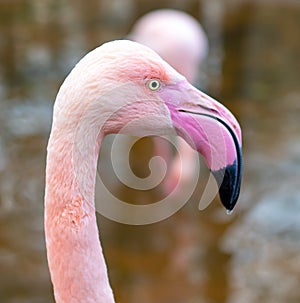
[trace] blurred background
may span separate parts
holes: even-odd
[[[240,200],[233,215],[228,216],[217,199],[204,211],[198,211],[197,190],[185,207],[169,219],[147,226],[129,226],[117,223],[98,215],[102,243],[108,265],[111,282],[117,302],[228,303],[285,302],[300,303],[300,124],[300,2],[296,0],[165,0],[91,0],[87,1],[47,0],[0,0],[0,303],[37,303],[54,302],[46,258],[43,224],[43,205],[46,146],[51,124],[52,107],[59,86],[77,61],[87,52],[106,41],[121,38],[127,35],[137,18],[154,9],[173,8],[182,10],[192,15],[202,24],[209,41],[209,53],[202,70],[197,86],[226,105],[237,117],[243,129],[244,175]],[[130,191],[123,189],[121,194],[128,200],[135,199]],[[142,140],[135,148],[147,152],[149,148]],[[139,193],[140,197],[147,201],[146,193]]]

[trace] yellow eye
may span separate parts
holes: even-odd
[[[152,79],[154,80],[151,80],[148,82],[148,86],[150,90],[154,91],[158,90],[161,86],[161,82],[159,80],[155,79]]]

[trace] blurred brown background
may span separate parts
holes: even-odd
[[[300,303],[300,154],[300,2],[296,0],[169,0],[99,0],[87,1],[27,0],[0,0],[0,303],[37,303],[54,302],[46,260],[43,226],[43,204],[46,145],[51,123],[52,104],[60,84],[76,62],[88,51],[106,41],[124,37],[130,30],[136,19],[151,10],[165,7],[180,9],[193,15],[204,26],[211,47],[203,72],[202,83],[198,83],[206,92],[222,102],[236,115],[242,125],[244,140],[244,178],[240,201],[233,215],[227,216],[217,199],[209,208],[202,212],[197,210],[197,194],[193,197],[186,207],[167,220],[148,226],[125,226],[98,216],[102,242],[109,269],[111,282],[117,302],[228,303],[285,302]],[[148,150],[141,143],[138,148]]]

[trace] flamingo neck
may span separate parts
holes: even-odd
[[[74,302],[95,303],[111,303],[115,302],[109,283],[106,265],[100,243],[95,213],[94,198],[95,179],[98,153],[100,147],[101,137],[96,133],[83,136],[80,132],[72,133],[67,130],[59,131],[55,127],[54,123],[48,146],[46,177],[45,212],[45,229],[47,252],[49,267],[54,290],[55,299],[57,303],[70,303]],[[81,141],[76,145],[77,140],[76,136],[80,136]]]

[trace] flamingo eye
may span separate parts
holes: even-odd
[[[161,82],[159,80],[155,79],[152,79],[154,80],[151,80],[148,82],[148,86],[150,90],[154,91],[158,90],[161,86]]]

